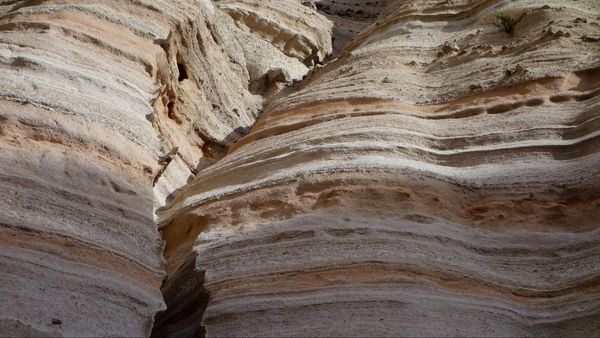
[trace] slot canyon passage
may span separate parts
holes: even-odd
[[[77,0],[0,0],[0,336],[92,337],[317,336],[600,336],[600,2],[594,0]]]

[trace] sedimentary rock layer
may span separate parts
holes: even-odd
[[[598,1],[470,0],[276,0],[60,0],[28,1],[0,0],[0,301],[0,336],[443,336],[593,336],[600,335],[600,17]]]
[[[323,61],[331,52],[331,23],[315,11],[292,1],[286,4],[292,11],[267,22],[271,30],[257,30],[234,19],[234,9],[220,10],[211,0],[61,1],[0,1],[0,240],[0,335],[15,336],[149,336],[156,313],[166,308],[159,288],[165,275],[162,255],[164,246],[155,224],[154,210],[164,204],[172,194],[198,172],[223,156],[230,145],[247,133],[261,110],[263,95],[272,95],[293,81],[301,80],[315,63]],[[287,45],[276,39],[287,38]]]
[[[266,103],[265,111],[248,136],[235,143],[224,158],[198,174],[159,214],[165,240],[168,278],[166,285],[184,285],[198,306],[207,305],[204,314],[172,307],[178,322],[169,332],[186,332],[201,319],[209,336],[445,336],[598,335],[600,331],[600,194],[599,111],[600,71],[598,2],[591,1],[404,1],[389,3],[384,12],[350,41],[340,58],[313,72],[306,81],[284,90]],[[499,10],[516,20],[512,32],[505,32],[495,18]],[[192,276],[204,285],[184,284]]]
[[[262,98],[248,88],[253,76],[263,77],[273,69],[257,66],[258,60],[245,58],[260,51],[263,58],[268,60],[271,50],[284,55],[273,45],[239,29],[232,18],[208,0],[78,1],[0,1],[0,241],[0,335],[136,336],[149,335],[155,314],[164,307],[160,287],[164,275],[162,254],[163,244],[155,225],[154,209],[160,206],[196,172],[221,157],[229,145],[247,132],[261,109]],[[302,67],[298,79],[308,72],[308,67],[296,60]],[[288,71],[289,63],[279,67],[279,71]],[[274,77],[272,83],[291,81]]]
[[[231,15],[239,26],[259,36],[270,43],[286,55],[299,60],[304,64],[310,66],[322,61],[332,52],[332,41],[331,32],[333,24],[319,13],[295,0],[283,0],[275,2],[267,2],[255,0],[219,0],[219,7]]]
[[[221,0],[217,3],[220,8],[231,16],[239,30],[236,36],[242,43],[250,77],[250,91],[268,96],[282,89],[284,84],[302,80],[311,67],[322,62],[332,54],[332,23],[313,9],[305,7],[295,0],[284,0],[267,2],[255,0]]]

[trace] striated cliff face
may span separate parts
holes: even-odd
[[[126,336],[150,334],[155,313],[164,308],[160,286],[165,275],[162,254],[164,246],[156,227],[153,210],[164,204],[168,196],[196,173],[222,156],[227,148],[252,126],[262,106],[263,97],[252,92],[248,82],[263,77],[266,86],[292,80],[266,76],[289,72],[299,79],[309,71],[307,67],[270,44],[265,49],[260,38],[239,30],[232,18],[209,1],[4,1],[0,2],[0,234],[1,238],[0,331],[7,335],[113,335]],[[271,54],[281,65],[270,68],[264,64]],[[319,47],[325,38],[313,43],[326,53],[331,51],[330,43]],[[264,60],[252,59],[260,52]]]
[[[315,71],[308,79],[270,99],[251,133],[233,145],[225,158],[202,172],[159,214],[167,243],[167,269],[174,268],[188,254],[196,270],[204,273],[204,291],[209,297],[203,321],[209,335],[307,336],[434,335],[592,335],[600,333],[600,211],[600,158],[598,152],[599,45],[583,36],[599,36],[597,2],[548,3],[547,7],[531,1],[462,1],[445,2],[393,1],[347,45],[338,59]],[[510,35],[497,26],[495,15],[500,10],[518,21]],[[170,284],[182,283],[169,272]],[[346,13],[343,6],[327,15]]]
[[[492,1],[244,0],[28,1],[0,0],[0,311],[0,336],[15,336],[403,336],[600,335],[600,33],[600,5],[595,1]],[[505,32],[495,15],[501,11],[515,21],[511,32]]]

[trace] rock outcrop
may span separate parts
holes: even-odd
[[[333,23],[333,42],[334,55],[337,55],[353,37],[375,21],[382,13],[386,13],[389,4],[397,3],[397,1],[389,0],[303,0],[302,3],[307,6],[317,9]]]
[[[220,0],[217,5],[233,18],[240,31],[237,38],[243,41],[244,54],[248,60],[250,77],[251,82],[250,87],[251,91],[268,96],[282,89],[283,85],[292,82],[297,82],[303,79],[311,67],[322,62],[332,54],[332,23],[316,11],[301,4],[296,0],[263,1],[257,0]]]
[[[596,1],[535,1],[245,0],[62,0],[28,1],[0,0],[0,242],[0,336],[447,336],[594,336],[600,334],[600,94],[600,7]],[[508,30],[498,20],[498,12],[511,19]]]
[[[202,320],[209,336],[445,336],[597,335],[600,331],[600,223],[600,155],[598,149],[598,95],[600,80],[598,43],[586,42],[584,36],[598,35],[598,4],[592,1],[547,3],[546,7],[532,1],[405,1],[391,2],[381,15],[352,39],[339,58],[311,74],[310,78],[270,99],[251,133],[233,145],[226,157],[201,173],[159,213],[167,243],[167,266],[192,266],[202,275],[207,306]],[[499,10],[517,21],[511,33],[504,32],[495,19]]]
[[[164,277],[163,244],[154,219],[154,210],[163,205],[174,191],[187,183],[192,176],[221,157],[229,146],[249,130],[261,110],[263,98],[248,87],[252,77],[273,74],[272,69],[259,68],[269,59],[276,59],[282,53],[274,46],[248,43],[247,33],[238,28],[233,19],[209,0],[75,1],[0,1],[0,234],[2,238],[0,274],[0,335],[137,336],[150,334],[155,314],[165,307],[160,289]],[[299,72],[284,63],[276,69],[301,79],[309,70],[303,63]],[[271,82],[283,84],[294,80],[275,76]],[[262,61],[246,57],[261,52]]]

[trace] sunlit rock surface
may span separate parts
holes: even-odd
[[[29,1],[0,0],[0,309],[0,336],[595,336],[600,334],[600,95],[600,5],[595,1],[518,1],[222,0],[63,0]],[[496,16],[501,11],[515,21],[511,32],[504,32]]]
[[[0,235],[2,243],[0,261],[0,335],[20,336],[141,336],[150,334],[155,314],[165,308],[160,288],[164,276],[163,245],[153,212],[200,170],[220,158],[229,146],[249,130],[261,110],[263,98],[248,87],[258,63],[245,55],[260,52],[261,46],[251,45],[229,15],[207,0],[149,1],[57,1],[0,1]],[[310,70],[302,63],[301,74],[290,72],[299,80]],[[272,83],[291,83],[292,79],[273,78]],[[272,69],[259,69],[257,76],[262,76]],[[269,51],[263,51],[262,58],[269,59]],[[287,72],[286,64],[277,68]]]
[[[313,72],[309,78],[271,98],[250,134],[234,144],[225,158],[203,171],[159,214],[167,245],[167,271],[188,270],[191,264],[202,274],[208,301],[202,321],[208,336],[448,336],[597,335],[600,331],[600,156],[598,146],[600,66],[598,4],[594,2],[393,1],[342,50],[340,58]],[[517,21],[511,34],[503,31],[494,16],[501,10]],[[177,274],[169,273],[169,283],[178,284]]]

